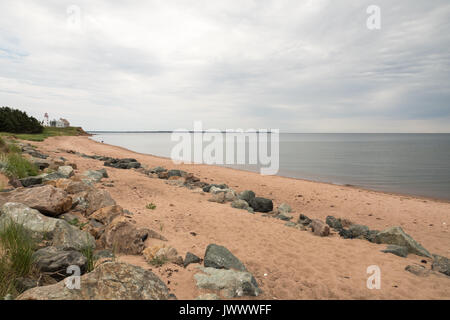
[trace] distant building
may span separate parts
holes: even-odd
[[[50,126],[54,127],[61,128],[69,127],[70,125],[69,121],[65,119],[61,118],[58,120],[54,120],[50,121]]]

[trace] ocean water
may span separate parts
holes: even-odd
[[[279,170],[278,175],[343,185],[348,184],[374,190],[424,196],[442,199],[450,200],[450,134],[315,134],[281,133],[279,137]],[[94,133],[92,139],[114,145],[120,146],[137,152],[166,157],[170,157],[172,148],[178,143],[171,140],[171,133]],[[226,165],[235,168],[252,171],[259,171],[259,165]]]

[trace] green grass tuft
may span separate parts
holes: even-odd
[[[16,295],[18,293],[15,288],[16,278],[25,277],[29,275],[33,272],[33,260],[32,256],[36,248],[36,243],[23,226],[12,221],[5,223],[0,231],[0,296],[1,298],[8,294]]]
[[[46,138],[54,136],[72,136],[85,135],[86,133],[79,127],[55,128],[57,127],[44,127],[43,133],[29,134],[20,134],[8,133],[4,132],[0,133],[0,136],[12,136],[19,139],[31,141],[44,141]]]
[[[21,156],[21,154],[15,153],[11,153],[7,154],[0,154],[0,170],[4,172],[8,176],[16,178],[22,178],[30,176],[36,176],[39,172],[38,168],[33,164],[26,159]]]
[[[90,272],[94,270],[97,261],[94,255],[94,249],[93,247],[89,245],[84,245],[80,250],[81,253],[86,257],[87,261],[87,272]]]
[[[146,205],[146,208],[150,210],[152,210],[156,209],[156,205],[152,203],[150,203]]]

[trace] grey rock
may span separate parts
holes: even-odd
[[[396,227],[391,227],[385,230],[378,233],[375,238],[376,243],[383,244],[392,244],[402,246],[408,247],[408,252],[414,254],[427,257],[432,258],[432,256],[421,244],[416,241],[410,236],[404,232],[402,228],[398,226],[394,226]]]
[[[292,212],[292,208],[287,204],[286,203],[282,203],[278,208],[278,213],[281,214],[290,213]]]
[[[288,221],[292,219],[293,219],[293,217],[290,213],[284,212],[280,213],[276,216],[276,218],[284,221]]]
[[[38,281],[34,279],[24,277],[20,277],[15,280],[14,288],[20,293],[24,292],[25,291],[38,286]]]
[[[259,288],[255,279],[249,272],[245,272],[232,270],[223,270],[211,268],[199,268],[204,273],[198,273],[194,275],[194,278],[198,287],[204,289],[220,291],[224,297],[229,298],[248,296],[257,296],[262,293],[260,288]]]
[[[93,180],[95,182],[100,182],[103,177],[104,179],[104,174],[98,170],[89,170],[84,172],[81,174],[89,179]]]
[[[205,252],[204,261],[204,266],[219,269],[235,269],[241,271],[247,271],[247,270],[243,263],[236,257],[226,248],[222,246],[214,244],[209,244]]]
[[[297,227],[297,223],[293,222],[288,222],[284,224],[286,225],[285,226],[289,227],[293,227],[293,228]]]
[[[244,190],[246,191],[242,191],[238,196],[238,198],[247,202],[247,203],[251,201],[250,200],[256,197],[255,193],[253,191],[249,190]]]
[[[366,236],[366,239],[371,242],[374,243],[375,243],[375,241],[376,237],[379,232],[379,230],[369,230],[369,231]]]
[[[66,273],[67,268],[72,265],[77,265],[83,274],[86,270],[87,264],[87,258],[77,251],[73,250],[65,250],[54,247],[46,247],[36,251],[32,257],[37,267],[41,272],[50,273],[53,278],[60,280],[70,275]]]
[[[210,190],[213,186],[214,187],[221,189],[228,189],[228,185],[224,184],[211,184],[204,186],[202,190],[205,192],[210,192]]]
[[[166,168],[159,166],[156,167],[151,169],[150,172],[153,173],[157,173],[157,174],[162,172],[166,172],[167,170]]]
[[[405,267],[405,270],[412,273],[417,276],[421,277],[425,277],[429,276],[430,272],[430,271],[425,268],[425,267],[417,265],[407,265],[409,266]]]
[[[180,177],[182,177],[182,172],[181,170],[177,170],[173,169],[175,170],[169,170],[168,173],[168,178],[175,176]]]
[[[20,179],[19,180],[21,183],[23,187],[30,187],[30,186],[42,184],[42,177],[35,177],[31,176],[29,177],[28,177]]]
[[[433,255],[433,257],[432,270],[435,271],[442,273],[448,276],[450,276],[450,259],[447,258],[442,256],[437,255]]]
[[[195,263],[201,263],[201,258],[200,258],[194,254],[190,252],[187,252],[184,260],[183,264],[185,268],[190,264]]]
[[[298,224],[300,224],[304,226],[307,226],[311,224],[312,220],[305,215],[304,214],[300,214],[298,221]]]
[[[56,172],[51,172],[53,173],[44,173],[40,175],[36,176],[40,178],[41,178],[43,183],[46,182],[56,180],[63,178],[64,178],[60,173]]]
[[[62,177],[67,179],[68,178],[72,177],[74,174],[74,169],[70,166],[60,166],[58,169],[58,174],[62,176]]]
[[[79,228],[72,226],[64,220],[49,217],[42,215],[39,211],[30,208],[23,204],[17,203],[5,203],[0,209],[0,230],[12,222],[22,225],[32,237],[38,241],[46,240],[50,242],[50,245],[58,247],[77,250],[85,246],[90,246],[95,247],[95,239],[89,234],[80,230]]]
[[[240,209],[248,210],[250,207],[248,203],[244,200],[239,199],[237,200],[236,200],[231,203],[231,207],[235,208]]]
[[[255,212],[269,212],[273,210],[273,204],[272,200],[265,198],[260,197],[256,197],[252,199],[251,199],[249,203],[249,205],[253,208]]]
[[[81,288],[78,290],[68,289],[64,281],[52,285],[34,288],[27,291],[16,298],[19,300],[166,300],[170,298],[170,294],[168,289],[161,279],[152,272],[130,264],[115,262],[106,262],[101,264],[91,272],[84,274],[81,278]]]
[[[391,253],[400,257],[407,257],[408,253],[408,248],[404,247],[405,246],[389,245],[385,250],[381,250],[381,252],[387,253]]]
[[[340,219],[338,219],[332,216],[327,216],[326,219],[326,223],[332,228],[336,230],[340,230],[344,228],[343,227]]]
[[[354,224],[349,227],[349,229],[352,238],[366,238],[369,232],[369,228],[367,226],[363,225]]]

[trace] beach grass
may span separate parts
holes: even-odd
[[[85,134],[81,127],[68,127],[64,128],[48,127],[44,127],[43,133],[29,134],[20,134],[4,132],[0,132],[0,136],[11,136],[19,139],[31,141],[44,141],[46,138],[54,136],[76,136]]]
[[[4,297],[8,294],[16,295],[18,293],[15,287],[16,281],[18,278],[25,277],[33,273],[34,269],[33,258],[32,256],[36,248],[36,243],[23,226],[12,221],[4,224],[0,231],[0,297]]]
[[[4,153],[0,154],[0,170],[6,175],[10,177],[18,178],[19,179],[24,178],[30,176],[36,176],[39,172],[38,168],[33,164],[22,156],[20,153],[11,152],[9,153]]]

